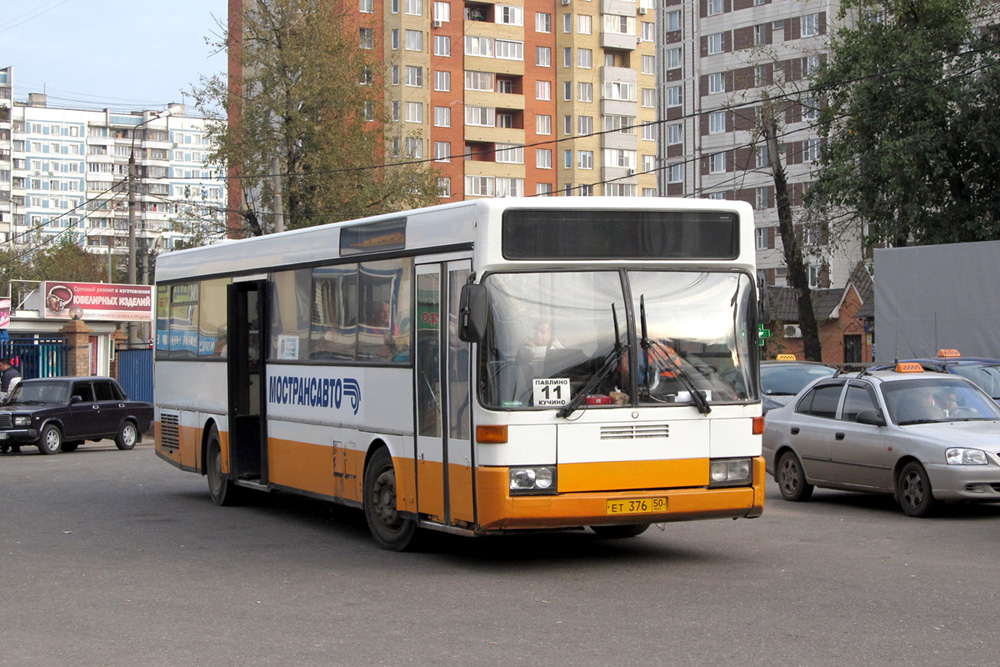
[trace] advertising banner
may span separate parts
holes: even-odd
[[[67,282],[41,282],[41,289],[44,296],[44,317],[50,319],[81,319],[85,321],[136,321],[151,322],[153,318],[153,286],[142,285]]]
[[[9,327],[11,311],[11,298],[0,298],[0,329],[6,329]]]

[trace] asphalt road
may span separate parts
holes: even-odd
[[[809,504],[787,504],[771,483],[762,518],[670,524],[629,540],[601,541],[589,533],[471,540],[440,535],[414,554],[379,551],[369,537],[361,512],[289,495],[261,496],[245,507],[218,508],[208,498],[206,480],[158,461],[149,442],[128,453],[108,442],[84,446],[76,453],[45,457],[32,450],[0,458],[0,665],[995,665],[1000,654],[996,617],[1000,602],[997,564],[1000,506],[955,506],[936,519],[906,519],[889,499],[818,490]]]

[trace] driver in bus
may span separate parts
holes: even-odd
[[[563,345],[554,337],[550,322],[540,321],[535,324],[533,333],[524,340],[519,349],[517,357],[518,362],[529,379],[543,377],[544,363],[546,355],[550,349],[562,349]]]

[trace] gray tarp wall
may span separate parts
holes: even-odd
[[[875,361],[884,363],[899,359],[917,357],[935,357],[940,348],[954,348],[967,357],[1000,357],[1000,241],[991,241],[875,250],[874,284],[875,288]]]

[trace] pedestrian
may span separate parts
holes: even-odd
[[[10,358],[0,359],[0,403],[6,403],[8,399],[22,379],[21,374],[12,364]],[[20,445],[4,443],[0,448],[0,452],[5,453],[9,450],[15,453],[20,453]]]

